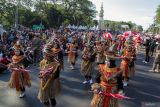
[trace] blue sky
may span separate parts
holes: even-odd
[[[151,24],[153,23],[153,17],[154,19],[156,9],[159,4],[160,6],[160,0],[91,0],[96,6],[96,8],[99,14],[100,6],[101,8],[101,4],[103,1],[104,9],[104,19],[110,20],[121,21],[131,21],[139,25],[142,25],[144,28],[145,30]],[[97,13],[97,18],[95,19],[98,19],[98,15]]]

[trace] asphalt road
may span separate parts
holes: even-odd
[[[153,57],[149,64],[147,64],[143,63],[144,56],[141,52],[141,54],[139,54],[136,63],[136,76],[131,79],[128,87],[125,87],[125,91],[126,95],[134,99],[130,100],[122,100],[118,102],[120,102],[119,107],[160,107],[160,74],[156,73],[149,73],[148,70],[151,69],[153,61]],[[62,90],[60,95],[56,98],[57,100],[57,106],[55,107],[90,107],[90,103],[92,98],[92,93],[89,92],[90,88],[90,85],[86,85],[82,84],[82,83],[84,79],[80,72],[80,65],[81,61],[80,57],[77,61],[75,70],[70,70],[69,65],[68,66],[67,61],[65,57],[65,70],[61,72],[61,76]],[[7,85],[7,83],[9,80],[11,73],[7,72],[0,74],[0,107],[43,107],[43,106],[39,101],[37,98],[39,83],[38,72],[38,67],[36,66],[30,66],[32,82],[32,84],[31,88],[27,88],[26,93],[26,97],[22,99],[18,98],[18,95],[14,89],[10,89]],[[96,74],[96,69],[95,72]]]

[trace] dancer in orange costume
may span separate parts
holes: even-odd
[[[97,76],[96,83],[92,85],[92,89],[94,93],[94,95],[91,103],[91,107],[118,107],[118,100],[110,96],[107,96],[103,94],[100,94],[101,91],[101,93],[112,94],[118,94],[119,90],[118,89],[118,80],[117,78],[121,73],[120,69],[117,66],[116,68],[115,60],[109,56],[109,58],[107,55],[106,59],[106,63],[104,64],[100,64],[99,67],[99,74]]]
[[[31,81],[30,76],[28,70],[25,70],[25,58],[23,53],[20,48],[21,47],[19,47],[15,45],[14,47],[15,51],[14,50],[15,54],[12,58],[12,62],[9,66],[9,68],[12,72],[11,77],[9,83],[9,87],[12,88],[16,88],[16,91],[19,92],[20,92],[20,96],[18,97],[23,98],[25,95],[25,86],[26,86],[30,87],[31,85]]]
[[[75,64],[77,56],[77,47],[78,47],[75,41],[72,41],[72,43],[68,44],[67,48],[68,46],[68,51],[67,49],[68,53],[67,51],[68,55],[68,61],[71,66],[71,69],[74,69]]]
[[[123,80],[124,86],[127,86],[128,84],[129,79],[130,75],[129,72],[130,74],[129,70],[129,66],[131,61],[134,60],[135,57],[133,56],[134,54],[133,53],[132,46],[129,45],[129,47],[128,45],[124,51],[123,55],[122,56],[121,66],[120,67],[123,72],[123,74],[124,82]]]
[[[100,41],[96,41],[96,45],[95,48],[97,53],[96,58],[97,56],[97,64],[101,64],[104,63],[105,58],[104,54],[104,50],[102,46]]]

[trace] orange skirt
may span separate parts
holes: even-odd
[[[28,72],[25,72],[13,71],[11,75],[11,76],[10,80],[8,84],[10,88],[16,88],[16,91],[20,91],[20,88],[23,87],[27,86],[30,87],[31,85],[31,80]]]
[[[71,53],[68,53],[68,62],[70,63],[74,63],[75,61],[76,56],[74,55],[77,55],[73,52],[69,52]]]
[[[122,60],[120,67],[123,73],[123,77],[129,77],[129,63],[126,61]]]

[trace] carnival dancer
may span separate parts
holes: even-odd
[[[64,69],[64,65],[63,61],[64,63],[63,58],[63,53],[61,49],[59,44],[57,43],[55,43],[52,49],[53,52],[55,56],[57,56],[56,60],[57,59],[59,61],[60,65],[60,70],[63,70]]]
[[[123,84],[125,86],[129,85],[128,84],[129,78],[129,65],[132,60],[133,62],[133,55],[132,51],[133,53],[132,48],[129,44],[124,51],[122,55],[122,59],[120,67],[123,73],[123,79],[124,77]]]
[[[118,44],[117,51],[118,49],[118,53],[120,56],[123,50],[125,41],[125,37],[124,37],[121,35],[119,35],[119,36],[118,40],[119,38]]]
[[[97,64],[101,64],[104,63],[105,56],[104,55],[104,51],[101,45],[101,42],[100,41],[96,41],[96,46],[95,46],[97,54],[96,56],[97,58]]]
[[[92,79],[92,75],[94,70],[94,65],[95,57],[95,53],[92,46],[89,46],[85,47],[82,53],[82,57],[81,70],[82,75],[85,77],[85,81],[82,83],[85,84],[89,83],[92,84],[93,83]]]
[[[72,43],[70,43],[66,46],[69,47],[67,49],[68,57],[68,61],[71,66],[71,69],[74,69],[77,56],[77,47],[78,47],[76,43],[76,41],[72,41]]]
[[[9,66],[9,68],[12,72],[11,77],[9,83],[9,87],[12,88],[16,88],[16,91],[20,93],[19,97],[22,98],[25,96],[25,86],[26,86],[30,87],[31,85],[31,80],[28,70],[25,69],[25,58],[23,53],[20,48],[15,45],[14,48],[15,49],[14,52],[15,54],[12,58],[12,62]]]
[[[108,40],[106,40],[102,43],[102,47],[104,51],[108,51],[108,50],[110,46],[110,41]]]
[[[136,48],[133,46],[131,46],[132,50],[131,59],[130,57],[129,66],[129,77],[131,77],[135,76],[135,68],[136,54]]]
[[[134,40],[134,44],[136,49],[137,54],[139,52],[142,44],[142,41],[140,37],[138,37]]]
[[[59,70],[60,65],[59,61],[58,61],[53,57],[56,57],[52,50],[53,49],[48,46],[46,46],[44,50],[44,58],[40,63],[40,75],[39,73],[40,81],[40,86],[38,95],[38,99],[39,99],[41,103],[43,103],[46,107],[50,107],[50,104],[49,102],[50,100],[51,104],[53,107],[56,106],[56,101],[55,97],[60,93],[60,80],[59,82],[60,68]]]
[[[119,82],[118,78],[121,73],[120,68],[116,67],[114,56],[112,52],[108,52],[111,53],[107,55],[106,58],[105,64],[100,64],[98,68],[99,68],[99,72],[96,78],[96,83],[95,83],[91,86],[92,90],[94,93],[94,95],[91,103],[91,107],[118,107],[118,101],[115,97],[111,96],[111,94],[114,95],[114,94],[117,95],[121,95],[119,94],[119,90],[120,88],[118,86]],[[122,87],[124,86],[121,83]]]

